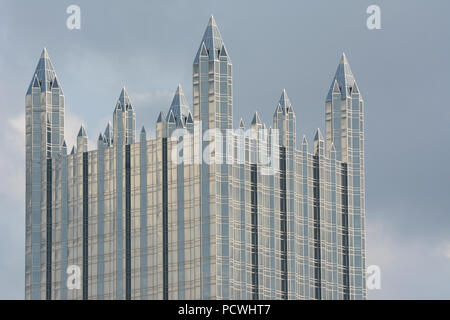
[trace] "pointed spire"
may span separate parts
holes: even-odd
[[[193,118],[191,113],[189,110],[188,116],[186,122],[188,124],[193,124]]]
[[[186,120],[190,111],[190,109],[187,101],[185,97],[182,89],[180,84],[179,84],[174,95],[167,117],[169,117],[171,112],[172,112],[176,120],[180,119],[184,123]]]
[[[147,136],[146,131],[144,126],[142,126],[140,134],[140,143],[142,144],[146,144],[147,138]]]
[[[275,111],[274,116],[277,116],[277,114],[282,114],[284,113],[283,109],[280,104],[281,103],[278,103]]]
[[[198,61],[200,55],[204,56],[206,50],[211,60],[218,59],[219,57],[219,53],[223,45],[223,41],[215,20],[213,16],[211,15],[206,28],[201,42],[195,58],[194,63]],[[226,49],[224,54],[228,55]]]
[[[51,83],[54,79],[56,75],[52,64],[49,56],[45,47],[44,47],[35,70],[32,81],[31,81],[28,89],[26,94],[31,94],[32,87],[37,87],[33,85],[35,82],[35,76],[38,78],[41,90],[42,91],[49,91],[51,87]]]
[[[112,139],[113,135],[111,122],[109,120],[108,122],[104,132],[104,136],[106,140],[110,141]]]
[[[175,117],[172,111],[170,111],[168,115],[167,122],[170,123],[174,123],[176,122]]]
[[[315,135],[313,145],[313,150],[315,155],[324,155],[324,142],[322,134],[319,128],[318,128]]]
[[[120,92],[119,100],[122,104],[126,104],[129,103],[129,98],[125,87],[122,87],[121,94]]]
[[[326,98],[327,101],[331,101],[332,97],[333,90],[335,87],[335,81],[337,81],[341,92],[341,99],[345,99],[350,91],[351,88],[355,82],[355,80],[349,64],[345,53],[342,53],[342,55],[334,77]]]
[[[286,114],[290,112],[293,112],[292,105],[286,91],[286,89],[283,89],[282,92],[281,96],[277,105],[274,115],[274,117],[279,117],[278,114]]]
[[[261,122],[260,118],[258,114],[258,112],[255,112],[254,116],[252,120],[251,125],[260,124],[261,124]]]
[[[198,61],[199,57],[199,56],[204,57],[208,57],[208,51],[204,42],[202,42],[200,48],[198,52],[195,60]]]
[[[159,113],[159,115],[157,119],[157,123],[161,123],[164,122],[164,123],[166,122],[165,117],[162,111]]]
[[[243,119],[241,117],[239,124],[239,129],[244,129],[245,127]]]
[[[214,49],[218,50],[222,47],[223,43],[223,41],[219,30],[213,15],[211,15],[202,39],[205,44],[207,49],[209,50]]]
[[[356,82],[356,80],[353,85],[352,90],[351,89],[352,94],[359,94],[359,90]]]
[[[336,79],[334,81],[333,91],[331,92],[335,93],[339,93],[341,92],[339,86],[339,85]]]
[[[122,87],[122,89],[116,105],[116,110],[118,109],[124,111],[129,109],[133,109],[131,101],[125,88],[126,87]]]
[[[114,112],[116,112],[118,110],[124,111],[123,105],[118,101],[116,104],[116,106]]]
[[[35,88],[40,88],[40,84],[39,80],[37,76],[37,74],[35,74],[34,77],[34,79],[32,83],[32,87]]]
[[[321,132],[320,128],[318,128],[315,135],[314,140],[315,141],[322,141],[324,140]]]
[[[44,47],[42,52],[40,58],[47,59],[49,59],[48,53],[46,47]]]
[[[83,137],[87,136],[87,135],[84,125],[82,124],[79,131],[77,136],[79,137]]]
[[[307,139],[305,135],[303,135],[301,145],[301,149],[303,153],[303,156],[306,157],[306,155],[308,152],[308,144]]]
[[[335,147],[333,142],[331,142],[329,153],[329,158],[334,162],[336,159],[336,152]]]
[[[54,89],[59,88],[59,84],[56,76],[55,74],[55,77],[53,81],[52,83],[51,81],[51,89]]]
[[[62,146],[63,148],[67,148],[67,145],[65,140],[63,140]]]
[[[308,144],[307,139],[305,135],[303,135],[302,142],[301,144],[303,145],[307,145]]]
[[[228,53],[224,44],[223,44],[220,50],[220,57],[228,57]]]
[[[104,135],[100,132],[98,137],[97,144],[98,150],[102,150],[106,144],[107,146],[108,144],[108,143]]]
[[[280,107],[286,109],[291,107],[291,103],[286,91],[286,89],[283,89],[282,92],[279,102]]]
[[[77,138],[77,146],[78,152],[87,152],[88,150],[88,138],[83,124],[82,124],[78,133]]]
[[[76,153],[76,146],[74,145],[72,149],[70,154],[73,155]]]

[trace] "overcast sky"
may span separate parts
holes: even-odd
[[[25,184],[24,135],[24,97],[43,47],[47,47],[66,98],[66,138],[71,149],[81,122],[86,125],[89,138],[94,141],[112,115],[121,87],[125,86],[136,108],[138,129],[145,124],[147,132],[154,131],[158,111],[167,111],[177,85],[181,84],[192,106],[192,63],[210,15],[214,15],[233,63],[234,123],[236,127],[241,115],[248,126],[255,109],[269,125],[282,89],[286,88],[297,117],[297,140],[305,133],[310,143],[317,127],[324,128],[324,100],[342,52],[346,53],[365,103],[367,264],[381,267],[381,290],[369,290],[369,299],[450,298],[450,107],[448,94],[450,85],[450,1],[349,1],[223,1],[11,1],[0,0],[0,109],[0,151],[0,298],[22,299],[24,295]],[[68,30],[66,9],[72,3],[81,7],[81,30]],[[381,30],[368,30],[366,8],[377,3],[381,9]]]

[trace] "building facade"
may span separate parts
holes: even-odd
[[[88,150],[87,130],[81,125],[76,144],[69,153],[64,138],[64,94],[46,50],[42,52],[26,96],[26,299],[365,299],[365,221],[363,101],[347,60],[343,54],[325,101],[325,139],[318,128],[311,149],[305,137],[296,143],[296,113],[284,89],[273,114],[273,125],[267,128],[256,112],[247,129],[241,119],[238,129],[233,129],[232,63],[215,21],[211,16],[193,63],[193,113],[179,85],[167,114],[160,112],[156,124],[156,136],[149,139],[144,128],[136,135],[134,107],[124,87],[113,111],[113,120],[98,137],[96,150]]]

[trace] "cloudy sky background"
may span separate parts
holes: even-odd
[[[192,101],[192,63],[209,16],[214,14],[233,63],[234,81],[234,124],[242,117],[247,125],[256,109],[269,125],[282,89],[286,88],[297,116],[297,139],[304,133],[310,142],[317,127],[324,128],[324,100],[342,52],[346,53],[365,102],[366,147],[367,241],[367,264],[381,267],[381,290],[369,290],[369,299],[450,298],[450,127],[449,82],[450,74],[450,36],[450,1],[232,1],[36,1],[0,0],[0,71],[0,129],[0,271],[0,298],[22,299],[24,295],[25,184],[24,139],[24,97],[43,46],[47,47],[66,97],[66,138],[71,149],[80,123],[85,123],[90,138],[93,142],[109,120],[122,86],[126,87],[136,108],[138,129],[144,124],[148,132],[153,130],[159,110],[167,111],[178,82],[184,89],[188,101]],[[381,30],[368,30],[366,26],[366,9],[371,3],[381,6]],[[66,9],[71,3],[81,6],[81,30],[68,30]]]

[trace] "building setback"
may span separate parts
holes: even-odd
[[[42,53],[26,95],[26,299],[365,299],[365,218],[363,101],[345,54],[341,58],[325,102],[325,139],[318,128],[310,152],[305,136],[297,145],[295,112],[284,89],[273,114],[273,126],[267,129],[256,112],[248,129],[241,119],[238,130],[233,130],[232,63],[215,21],[211,16],[193,63],[193,113],[179,85],[167,114],[159,113],[156,124],[156,137],[149,140],[144,128],[136,135],[134,107],[124,87],[121,92],[113,113],[113,120],[98,137],[96,150],[88,150],[87,130],[81,125],[76,144],[69,153],[64,138],[64,93],[45,48]],[[204,161],[204,155],[212,145],[214,162]],[[261,155],[270,155],[270,164],[261,161]]]

